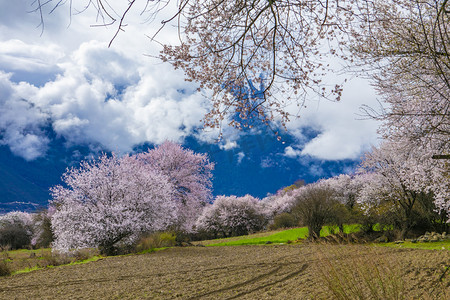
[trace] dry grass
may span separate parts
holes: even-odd
[[[332,247],[318,247],[316,254],[320,266],[319,268],[322,279],[326,284],[333,299],[343,300],[350,299],[393,299],[397,300],[404,299],[449,299],[450,295],[448,291],[450,280],[444,273],[448,267],[445,259],[437,264],[428,259],[427,255],[442,254],[443,257],[449,257],[447,250],[441,251],[428,252],[424,250],[411,255],[413,250],[405,250],[404,255],[400,252],[387,253],[380,248],[371,246],[351,245],[336,245]],[[420,289],[421,285],[426,285],[430,288]]]
[[[6,276],[11,275],[11,271],[7,263],[6,259],[2,259],[1,261],[0,259],[0,276]]]
[[[322,250],[317,252],[321,267],[321,274],[334,298],[339,300],[352,299],[404,299],[405,285],[402,276],[400,263],[392,259],[388,256],[376,253],[375,249],[370,247],[359,247],[351,250],[352,246],[336,246],[331,248],[326,253]],[[351,252],[351,256],[345,254]]]
[[[41,249],[31,250],[25,249],[8,251],[4,248],[0,253],[0,274],[7,275],[22,273],[44,268],[69,264],[90,259],[98,255],[98,250],[86,249],[80,250],[70,255],[71,256],[57,253],[52,253],[51,249],[47,248],[45,249]]]

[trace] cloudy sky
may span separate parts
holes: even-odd
[[[187,138],[199,144],[217,146],[223,152],[231,151],[236,159],[230,160],[229,169],[247,159],[254,159],[255,151],[247,152],[248,135],[271,135],[270,131],[239,132],[230,128],[224,128],[224,140],[219,144],[214,144],[218,133],[201,129],[201,120],[209,106],[208,100],[197,92],[195,83],[184,82],[182,73],[174,71],[170,66],[148,56],[157,54],[160,48],[148,39],[158,28],[158,20],[150,24],[140,13],[142,8],[138,6],[127,19],[126,31],[120,34],[109,49],[108,44],[115,32],[115,27],[95,27],[96,21],[95,11],[90,9],[81,14],[70,15],[68,4],[50,14],[44,10],[44,28],[40,23],[40,15],[33,11],[32,0],[0,1],[0,146],[27,162],[43,159],[48,155],[53,139],[63,139],[66,147],[84,146],[93,149],[126,153],[143,144],[158,144],[168,139],[186,144]],[[302,111],[301,118],[289,122],[286,143],[273,148],[258,145],[263,148],[276,149],[277,153],[264,154],[269,158],[261,158],[258,166],[266,167],[265,162],[280,158],[301,163],[304,168],[317,169],[317,163],[308,165],[303,162],[334,162],[358,160],[362,152],[377,142],[376,128],[378,124],[371,120],[362,120],[358,115],[360,106],[364,104],[376,106],[376,95],[368,83],[360,78],[353,78],[346,84],[342,101],[337,103],[312,98]],[[167,28],[157,37],[162,41],[174,41],[174,29]],[[275,137],[264,138],[264,143],[278,143]],[[83,7],[73,7],[73,12]]]

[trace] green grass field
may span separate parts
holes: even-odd
[[[308,230],[305,226],[300,228],[295,228],[284,230],[271,231],[238,237],[205,241],[199,242],[206,246],[228,246],[251,245],[259,245],[266,244],[269,242],[276,244],[284,244],[307,238]],[[439,242],[434,242],[414,243],[405,241],[405,242],[399,244],[393,243],[378,243],[373,245],[386,247],[399,248],[427,249],[434,250],[450,250],[450,240]],[[344,226],[344,232],[349,233],[358,232],[360,227],[359,225],[356,224],[352,225],[348,225]],[[321,236],[326,236],[332,233],[336,232],[336,228],[325,226],[321,232]]]
[[[226,246],[249,245],[266,244],[267,242],[278,243],[288,243],[288,241],[293,241],[305,238],[308,232],[307,228],[295,228],[282,231],[274,232],[266,236],[257,236],[251,235],[226,239],[221,239],[216,242],[210,243],[206,246]]]
[[[428,242],[414,243],[406,241],[402,243],[398,244],[394,243],[379,243],[375,245],[379,246],[395,248],[404,248],[419,249],[440,250],[450,250],[450,240],[444,240],[446,241],[436,242]]]
[[[301,227],[299,228],[295,228],[279,231],[274,231],[263,233],[264,234],[259,233],[254,235],[250,235],[238,237],[234,237],[226,239],[221,239],[214,241],[214,240],[203,243],[207,246],[226,246],[249,245],[256,245],[265,244],[269,242],[279,244],[289,243],[301,239],[305,239],[308,234],[308,229],[305,227]],[[355,224],[356,225],[344,225],[344,233],[350,233],[359,231],[360,226]],[[326,236],[332,233],[336,232],[337,228],[325,226],[321,232],[321,236]]]

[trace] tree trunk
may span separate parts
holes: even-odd
[[[320,233],[322,226],[318,226],[312,225],[313,226],[308,226],[308,239],[313,240],[320,238]]]

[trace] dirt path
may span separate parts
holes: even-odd
[[[404,282],[401,289],[408,299],[415,298],[420,299],[434,287],[445,265],[450,263],[450,251],[406,250],[382,248],[373,249],[360,246],[304,245],[273,245],[269,246],[209,247],[174,248],[150,254],[121,257],[112,257],[88,264],[60,267],[0,278],[0,299],[243,299],[329,299],[334,295],[330,293],[326,279],[327,274],[332,274],[335,266],[349,265],[349,271],[355,268],[355,262],[383,265],[387,266],[387,272],[395,272]],[[431,295],[433,299],[443,298],[443,289],[441,285]],[[448,290],[450,273],[443,281]]]

